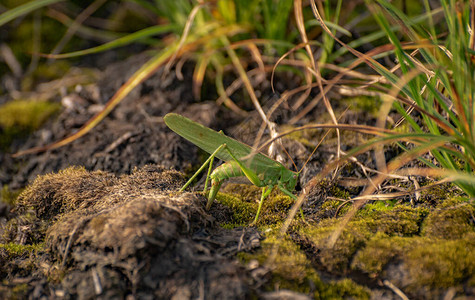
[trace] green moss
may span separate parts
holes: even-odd
[[[44,250],[44,243],[35,244],[31,245],[23,245],[15,243],[8,243],[6,244],[0,244],[0,251],[4,251],[8,256],[11,259],[18,257],[22,257],[30,255],[30,254],[39,252]]]
[[[20,126],[29,129],[37,129],[49,116],[60,108],[60,104],[56,103],[44,102],[25,100],[14,100],[0,106],[0,125],[5,128],[16,126]]]
[[[403,134],[405,133],[409,133],[414,131],[412,127],[409,122],[401,122],[398,127],[392,128],[394,131],[394,132]],[[396,119],[395,121],[397,121]]]
[[[396,236],[390,237],[383,233],[379,233],[374,236],[366,243],[365,247],[357,252],[351,264],[351,268],[365,272],[371,277],[375,277],[380,276],[385,266],[393,259],[398,257],[404,253],[410,245],[414,244],[414,239],[407,237],[400,237]]]
[[[318,298],[316,294],[315,297],[317,299],[359,299],[363,300],[366,299],[370,299],[370,291],[366,288],[362,286],[357,284],[350,279],[343,279],[338,281],[333,281],[328,285],[326,290],[322,292],[318,293]]]
[[[12,289],[12,297],[13,295],[17,296],[22,295],[24,298],[30,287],[29,286],[27,283],[22,283],[24,284],[19,284],[14,286]],[[20,299],[21,297],[17,298]],[[14,298],[16,298],[15,296]]]
[[[372,203],[369,203],[364,206],[364,209],[359,211],[360,215],[364,214],[368,214],[369,215],[374,212],[376,211],[381,212],[386,212],[392,210],[396,204],[393,200],[388,200],[384,201],[376,201]]]
[[[446,239],[456,239],[463,238],[466,234],[475,232],[475,228],[473,225],[473,217],[475,214],[475,205],[465,202],[453,207],[443,206],[443,208],[434,210],[425,220],[422,232],[424,236]]]
[[[257,205],[253,203],[249,203],[244,201],[240,198],[231,193],[225,193],[219,192],[216,197],[217,201],[225,205],[231,209],[232,213],[232,221],[227,224],[222,225],[228,228],[231,228],[239,226],[245,226],[249,225],[252,221],[254,217],[257,210]]]
[[[343,189],[338,186],[333,182],[329,187],[329,194],[333,196],[334,197],[347,200],[350,199],[350,195],[349,192]]]
[[[327,200],[321,205],[320,210],[334,210],[338,208],[341,204],[341,202],[336,200]]]
[[[391,262],[398,264],[405,274],[407,290],[417,290],[424,286],[434,289],[453,287],[469,282],[473,287],[475,283],[475,233],[470,233],[464,239],[452,240],[434,239],[422,237],[392,237],[382,234],[375,235],[355,256],[351,268],[368,273],[371,277],[384,276],[385,266]]]
[[[4,149],[9,146],[13,139],[18,136],[23,136],[32,132],[40,127],[50,116],[58,111],[61,106],[57,103],[23,100],[14,100],[0,106],[0,148]]]
[[[397,205],[392,208],[378,205],[368,205],[357,213],[354,219],[346,225],[333,248],[328,248],[328,242],[331,236],[339,226],[340,219],[327,219],[323,220],[315,227],[303,227],[299,232],[308,239],[317,250],[320,263],[329,271],[336,272],[347,272],[350,268],[350,263],[354,255],[359,251],[365,247],[368,242],[373,238],[375,234],[385,236],[412,236],[418,234],[420,230],[420,225],[428,211],[423,208],[413,208],[403,205]],[[378,270],[378,266],[374,266],[367,272],[374,272]],[[373,264],[368,261],[367,265]]]
[[[442,240],[436,239],[430,240],[426,238],[425,243],[421,243],[409,250],[405,256],[405,265],[409,270],[410,274],[414,279],[414,285],[419,286],[429,286],[435,288],[446,288],[462,284],[467,280],[475,283],[475,233],[467,235],[464,239],[454,240]]]
[[[368,205],[359,211],[353,223],[355,224],[359,224],[374,233],[379,232],[383,232],[389,235],[409,236],[414,235],[419,233],[421,224],[424,218],[428,213],[428,209],[424,208],[415,208],[405,205],[397,205],[391,208],[389,207],[372,205]]]
[[[380,98],[378,97],[373,97],[367,96],[361,95],[363,96],[356,96],[352,97],[344,98],[344,102],[349,105],[356,108],[358,111],[362,111],[370,113],[372,116],[376,117],[382,102]]]
[[[17,191],[13,191],[9,189],[8,185],[4,185],[1,191],[0,192],[0,201],[4,203],[8,204],[12,206],[14,205],[18,196],[21,192],[21,190]]]
[[[221,203],[229,207],[233,213],[233,220],[231,223],[238,226],[248,225],[253,221],[258,208],[258,203],[261,196],[261,188],[252,185],[242,184],[229,184],[222,189],[223,193],[218,193],[217,200]],[[289,210],[294,203],[293,199],[281,193],[278,189],[274,189],[274,191],[265,199],[259,216],[258,223],[259,226],[275,224],[280,222],[286,218]]]
[[[435,202],[438,206],[443,205],[444,202],[451,203],[455,203],[452,201],[459,201],[455,199],[460,197],[460,190],[452,183],[446,183],[442,184],[438,184],[433,186],[428,189],[421,190],[421,197],[420,201],[424,203],[428,203],[432,208]],[[429,181],[425,184],[432,184],[434,181]],[[424,186],[424,184],[421,185]]]
[[[285,289],[291,289],[296,287],[294,285],[304,285],[306,286],[296,289],[301,292],[308,293],[309,291],[305,281],[307,276],[312,276],[316,275],[311,267],[310,261],[306,257],[304,252],[302,252],[296,244],[287,238],[280,239],[279,241],[276,235],[270,235],[263,242],[263,246],[268,254],[270,254],[274,245],[278,243],[279,247],[278,252],[273,263],[272,264],[274,268],[273,271],[274,276],[273,285],[277,284]],[[267,258],[271,255],[265,255],[264,258]],[[264,261],[260,263],[266,263]]]
[[[461,197],[453,197],[451,198],[446,198],[437,205],[437,208],[442,209],[450,207],[453,207],[457,205],[469,202],[469,199]]]
[[[315,133],[310,130],[304,130],[300,131],[296,131],[289,134],[285,136],[285,139],[296,141],[312,150],[315,147],[314,142],[312,142],[315,138]],[[281,130],[284,132],[285,131],[289,131],[294,129],[297,127],[287,124],[281,126]]]
[[[260,199],[261,193],[261,188],[258,187],[250,184],[234,184],[230,183],[232,184],[228,184],[221,189],[222,192],[236,195],[237,197],[238,195],[241,200],[241,201],[253,204],[257,203],[256,201]]]
[[[329,242],[330,238],[337,228],[340,220],[332,219],[321,221],[317,226],[304,228],[300,230],[301,234],[309,240],[318,253],[318,259],[324,268],[331,272],[343,273],[348,271],[351,258],[357,250],[364,246],[371,234],[364,226],[350,222],[343,230],[333,247],[329,247]]]

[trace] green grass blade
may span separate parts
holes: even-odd
[[[0,15],[0,26],[1,26],[7,23],[12,20],[21,16],[27,14],[40,8],[51,4],[60,2],[65,0],[34,0],[9,10],[6,12]]]
[[[60,54],[54,55],[45,55],[48,57],[58,59],[75,57],[90,54],[96,53],[118,47],[126,45],[153,35],[159,34],[176,30],[177,26],[171,24],[154,26],[136,32],[117,39],[99,46],[83,50]]]
[[[343,27],[337,24],[327,20],[324,20],[325,25],[331,29],[334,29],[335,32],[339,32],[349,37],[353,36],[352,35],[351,32],[346,29]],[[313,26],[319,26],[320,24],[317,20],[313,19],[306,22],[305,21],[306,28]],[[384,34],[382,33],[380,33],[380,37],[384,36]],[[350,45],[351,45],[351,43],[347,44]]]

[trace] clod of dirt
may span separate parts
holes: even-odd
[[[253,292],[252,281],[246,270],[232,257],[236,252],[258,247],[260,238],[257,230],[237,228],[228,230],[216,226],[212,217],[203,210],[205,199],[189,193],[176,194],[177,187],[183,185],[183,179],[179,173],[152,166],[145,166],[128,176],[116,177],[106,172],[89,172],[81,168],[72,167],[58,173],[41,176],[21,195],[16,212],[19,216],[9,222],[24,218],[24,225],[31,225],[29,236],[34,236],[36,244],[45,242],[44,258],[34,262],[42,273],[31,279],[31,288],[25,288],[20,294],[6,295],[24,297],[33,293],[38,296],[90,299],[97,297],[109,298],[133,296],[139,298],[167,298],[186,299],[202,297],[209,299],[240,299],[250,296]],[[34,239],[19,239],[17,226],[7,226],[2,242],[30,242]],[[14,267],[7,276],[11,278],[15,277]],[[51,278],[45,284],[44,278]],[[4,290],[0,287],[0,296]]]

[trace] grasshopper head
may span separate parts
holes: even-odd
[[[299,173],[288,170],[282,175],[281,182],[283,183],[284,187],[290,191],[294,191],[297,184]]]

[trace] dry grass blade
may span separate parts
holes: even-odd
[[[301,43],[293,47],[281,56],[275,63],[272,69],[271,77],[270,81],[271,87],[273,92],[275,92],[274,85],[274,81],[275,71],[279,64],[289,55],[297,50],[308,46],[308,43]]]
[[[351,199],[350,201],[371,201],[369,200],[383,201],[388,200],[405,197],[409,195],[414,195],[422,191],[427,190],[439,185],[449,182],[448,177],[428,185],[421,187],[417,187],[413,190],[397,192],[393,192],[381,194],[375,194],[363,196],[358,196]],[[407,178],[407,176],[411,176],[418,175],[426,177],[433,173],[428,171],[433,169],[421,168],[411,168],[409,169],[404,169],[401,174],[407,174],[406,176],[402,176],[399,174],[391,174],[391,177],[403,178]],[[333,197],[329,197],[329,199],[340,199]]]
[[[223,80],[223,68],[221,64],[217,62],[213,58],[212,62],[215,68],[216,72],[215,84],[219,97],[216,101],[217,105],[223,104],[237,114],[243,117],[247,117],[248,113],[237,105],[229,98],[242,84],[241,78],[236,79],[231,85],[229,85],[225,90]]]
[[[175,60],[178,54],[184,45],[187,38],[191,29],[194,19],[199,11],[202,6],[203,8],[204,4],[199,4],[194,7],[193,8],[188,17],[184,28],[183,33],[178,43],[177,49],[169,60],[165,67],[165,71],[164,74],[165,74],[169,71]]]
[[[304,19],[303,15],[302,6],[303,5],[301,0],[295,0],[294,3],[294,11],[295,19],[297,23],[297,27],[300,33],[301,39],[302,37],[303,44],[305,44],[305,48],[309,57],[312,66],[315,70],[315,61],[312,50],[310,46],[308,38],[306,32],[304,23]]]
[[[201,99],[201,89],[204,78],[208,64],[209,64],[211,57],[208,53],[205,53],[198,59],[196,65],[194,69],[193,78],[192,92],[195,99]]]
[[[254,106],[258,112],[260,116],[263,121],[267,126],[270,132],[271,136],[276,136],[277,134],[274,127],[267,117],[262,108],[256,95],[253,87],[246,72],[243,67],[240,60],[233,49],[230,46],[229,40],[225,37],[221,37],[221,41],[225,46],[228,54],[231,59],[233,64],[239,75],[249,95]],[[258,139],[255,143],[259,143]],[[279,143],[279,141],[276,142]]]
[[[14,75],[14,76],[18,78],[21,76],[22,72],[22,68],[20,63],[19,63],[10,47],[7,44],[3,43],[0,46],[0,56],[10,69]]]
[[[320,93],[323,99],[324,103],[325,106],[332,120],[335,125],[339,125],[337,120],[331,104],[326,96],[326,92],[323,87],[322,82],[322,78],[321,74],[320,69],[316,63],[315,71],[311,70],[308,70],[315,74],[314,75],[317,79],[317,83],[320,90]],[[338,128],[336,128],[337,140],[337,149],[336,153],[338,158],[340,157],[341,149],[341,144],[340,133]]]
[[[262,73],[265,73],[265,65],[261,54],[256,44],[251,42],[251,43],[248,44],[249,53],[250,52],[253,59],[257,64]]]

